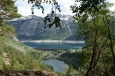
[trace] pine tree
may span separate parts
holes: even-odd
[[[10,26],[6,26],[8,25],[4,22],[4,20],[9,19],[20,17],[21,15],[17,13],[17,7],[14,5],[15,1],[11,0],[0,0],[0,35],[3,36],[8,32],[9,32],[9,31],[13,33],[14,32],[14,28]]]
[[[6,18],[13,18],[20,17],[20,16],[17,12],[17,7],[14,5],[15,1],[11,0],[0,0],[0,18],[3,18],[1,19]]]

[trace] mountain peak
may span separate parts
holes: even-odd
[[[27,16],[23,16],[19,18],[15,18],[11,20],[9,21],[11,21],[24,20],[35,18],[41,17],[39,16],[34,15],[31,15]],[[60,17],[61,20],[69,20],[67,19],[72,18],[72,16],[70,15],[58,14],[56,14],[56,16]],[[54,18],[55,16],[55,15],[53,16]],[[43,18],[42,16],[41,18]]]
[[[33,18],[37,18],[39,16],[34,15],[30,15],[28,16],[23,16],[19,18],[15,18],[11,20],[11,21],[24,20]]]

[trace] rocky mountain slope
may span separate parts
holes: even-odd
[[[76,34],[77,24],[73,24],[72,21],[73,20],[72,16],[68,15],[62,15],[58,14],[59,18],[60,16],[62,26],[62,30],[59,29],[61,28],[55,28],[55,26],[51,27],[50,29],[48,28],[44,29],[44,25],[45,26],[43,22],[44,18],[42,17],[37,16],[33,15],[28,16],[19,18],[18,19],[14,19],[8,22],[8,24],[13,25],[15,27],[18,34],[18,38],[21,40],[40,40],[47,39],[60,40],[69,39],[76,40],[76,36],[77,36]],[[73,38],[69,38],[73,35],[75,35],[75,37]]]
[[[7,71],[11,70],[9,71],[14,70],[20,71],[18,70],[31,71],[39,71],[43,72],[44,71],[48,71],[46,72],[50,71],[50,72],[54,70],[50,67],[42,63],[41,60],[43,56],[43,52],[41,51],[37,51],[27,46],[26,46],[20,42],[14,37],[10,38],[12,37],[1,36],[0,34],[0,70],[7,70]],[[36,54],[37,60],[34,56],[34,54]],[[1,74],[4,74],[0,72],[0,75],[1,76]]]

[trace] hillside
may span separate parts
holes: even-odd
[[[37,51],[33,49],[28,47],[29,46],[26,46],[17,40],[13,38],[11,38],[4,36],[0,36],[0,70],[8,70],[6,71],[11,70],[9,71],[14,70],[20,71],[18,70],[31,71],[53,71],[53,69],[47,65],[43,64],[40,60],[42,59],[43,55],[42,51]],[[31,54],[33,53],[36,53],[37,59],[34,57],[35,56]]]
[[[76,40],[77,36],[76,32],[77,26],[77,24],[73,24],[72,21],[73,20],[72,16],[68,15],[58,14],[58,16],[59,16],[61,20],[62,30],[59,29],[61,28],[55,28],[55,26],[54,26],[50,28],[46,27],[48,28],[44,29],[44,25],[45,26],[43,22],[44,18],[42,17],[37,16],[33,15],[23,17],[19,18],[13,19],[12,20],[8,22],[8,24],[13,25],[15,27],[18,34],[18,39],[21,40],[41,40],[45,39],[56,40],[60,40],[69,39],[70,41],[69,37],[74,36],[72,35],[76,36],[70,39],[72,40]]]
[[[44,52],[41,50],[36,50],[32,48],[25,45],[18,40],[16,36],[16,32],[14,27],[12,26],[7,25],[5,22],[2,22],[0,26],[0,76],[33,76],[37,75],[44,76],[56,76],[57,73],[58,75],[58,73],[54,71],[53,67],[50,66],[43,63],[42,61],[45,56]]]

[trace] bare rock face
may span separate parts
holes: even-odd
[[[15,35],[13,35],[12,38],[14,41],[19,42],[19,41]]]
[[[3,59],[6,65],[10,64],[10,60],[7,54],[8,53],[3,52],[3,57],[4,55]]]
[[[57,76],[57,75],[51,72],[43,71],[0,71],[0,76]]]
[[[56,76],[54,73],[46,71],[42,71],[43,74],[47,76]]]

